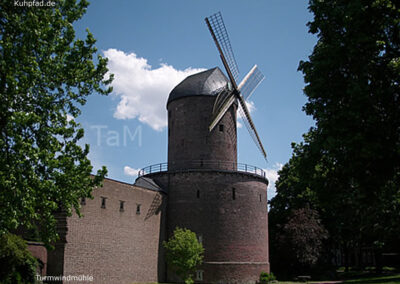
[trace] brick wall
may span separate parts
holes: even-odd
[[[75,214],[67,219],[67,228],[66,241],[64,250],[63,275],[93,275],[95,284],[147,282],[156,281],[163,276],[163,264],[158,263],[159,255],[159,249],[163,231],[161,227],[161,221],[163,213],[163,197],[161,193],[106,179],[103,187],[93,190],[94,200],[86,199],[86,204],[82,206],[81,212],[85,216],[80,218]],[[123,211],[120,210],[120,201],[124,202]],[[102,198],[105,198],[105,208],[102,208]],[[140,214],[137,213],[138,205],[140,205]],[[57,251],[52,253],[57,256]]]
[[[31,252],[32,256],[33,256],[41,262],[39,265],[38,269],[38,273],[43,276],[46,275],[47,271],[47,250],[42,242],[37,242],[27,241],[28,249]]]
[[[202,170],[193,170],[193,171],[169,173],[168,177],[164,174],[154,174],[150,176],[163,184],[168,183],[168,206],[167,213],[168,235],[171,235],[176,226],[188,228],[202,236],[205,253],[204,266],[200,269],[204,270],[204,283],[255,283],[261,271],[269,271],[267,192],[268,181],[254,175],[238,172]]]
[[[236,104],[232,105],[222,118],[219,124],[210,133],[208,128],[211,122],[213,107],[216,96],[191,96],[177,99],[168,104],[168,162],[169,170],[173,170],[191,168],[200,168],[200,163],[193,164],[201,160],[208,161],[216,161],[231,162],[228,167],[237,162],[236,113]]]

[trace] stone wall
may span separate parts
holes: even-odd
[[[65,248],[51,253],[56,256],[63,253],[63,275],[92,275],[96,284],[148,282],[162,280],[164,273],[164,264],[159,262],[160,247],[163,237],[162,219],[164,214],[165,198],[162,193],[153,191],[112,180],[106,179],[103,187],[93,190],[94,199],[86,199],[81,211],[84,216],[80,218],[75,214],[67,219],[67,228]],[[123,201],[123,210],[120,206]]]

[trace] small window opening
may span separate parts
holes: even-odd
[[[168,111],[168,117],[171,118],[171,111]]]
[[[120,201],[120,212],[123,212],[124,210],[124,205],[125,201]]]
[[[221,124],[219,126],[219,131],[222,132],[224,131],[224,126],[225,125]]]
[[[198,237],[198,241],[201,245],[203,242],[203,240],[202,235],[199,235]]]
[[[201,191],[197,190],[197,198],[200,198],[200,192]]]
[[[84,197],[82,197],[80,203],[82,205],[86,205],[86,198]]]
[[[232,188],[232,199],[235,200],[236,198],[236,192],[235,188]]]
[[[141,212],[141,204],[137,204],[136,210],[136,214],[138,214],[138,216]]]
[[[101,202],[101,208],[106,208],[106,199],[108,198],[104,197],[101,197],[102,201]]]
[[[262,195],[260,193],[259,198],[260,202],[262,202]]]
[[[168,137],[170,137],[170,136],[171,131],[169,127],[168,129]]]
[[[204,163],[203,164],[203,160],[200,161],[200,166],[203,167]]]
[[[203,281],[203,271],[201,270],[197,270],[196,273],[196,279],[194,280],[199,281]]]

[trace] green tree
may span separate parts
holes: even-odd
[[[88,5],[88,1],[60,0],[51,8],[18,6],[12,1],[0,1],[0,170],[0,235],[14,230],[21,226],[28,230],[40,228],[40,238],[47,244],[56,239],[54,211],[65,210],[69,215],[74,208],[79,215],[79,198],[91,196],[92,189],[100,184],[106,173],[106,169],[99,170],[95,176],[91,177],[92,166],[88,158],[89,146],[79,147],[78,142],[84,135],[83,129],[74,120],[80,113],[79,107],[85,104],[88,96],[95,92],[106,95],[112,90],[106,86],[111,83],[112,77],[105,79],[107,60],[100,56],[94,57],[97,52],[93,35],[88,31],[85,40],[75,39],[75,32],[72,24],[83,16]]]
[[[274,206],[287,214],[286,205],[297,207],[305,197],[319,213],[323,223],[329,231],[332,237],[345,251],[363,245],[374,245],[378,253],[397,237],[400,226],[397,219],[400,213],[400,38],[400,8],[397,2],[388,0],[330,0],[326,1],[310,0],[309,9],[314,15],[313,21],[309,23],[310,32],[318,36],[318,41],[312,53],[307,61],[300,62],[299,70],[303,72],[306,85],[304,92],[309,100],[303,109],[316,120],[316,127],[308,133],[304,144],[295,145],[293,157],[283,168],[277,186],[277,195]]]
[[[398,216],[400,204],[398,199],[393,203],[393,197],[398,196],[400,163],[400,9],[398,2],[389,0],[321,1],[311,0],[309,8],[314,14],[314,20],[309,24],[310,32],[318,35],[318,41],[308,61],[300,63],[299,69],[304,73],[306,85],[304,91],[309,100],[304,109],[306,113],[313,116],[316,121],[321,149],[335,167],[327,173],[331,180],[337,179],[340,193],[346,191],[344,200],[353,200],[353,209],[346,224],[356,219],[362,242],[372,244],[380,244],[385,243],[393,221],[393,216]],[[396,190],[388,184],[397,184]],[[341,203],[339,199],[334,200]]]
[[[271,200],[269,218],[271,242],[278,242],[282,246],[271,246],[271,264],[286,266],[287,259],[283,259],[280,247],[286,247],[281,241],[288,239],[282,239],[284,226],[290,221],[293,212],[302,208],[309,208],[317,211],[323,226],[328,230],[331,244],[334,248],[341,247],[347,254],[350,247],[356,247],[360,244],[359,204],[356,190],[352,190],[351,186],[345,183],[345,177],[341,168],[335,166],[334,158],[326,154],[325,150],[321,145],[325,142],[319,140],[319,129],[312,128],[304,137],[304,142],[292,145],[293,154],[289,162],[285,164],[279,173],[279,178],[276,184],[277,195]],[[291,248],[288,242],[286,249]],[[286,255],[293,256],[291,251]]]
[[[192,278],[195,271],[198,266],[202,264],[204,249],[201,243],[197,239],[196,234],[188,229],[184,229],[177,227],[174,231],[173,235],[168,241],[163,243],[166,250],[166,258],[168,266],[172,270],[188,284],[193,282]]]

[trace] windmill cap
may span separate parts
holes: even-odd
[[[221,89],[226,86],[229,81],[227,78],[218,67],[216,67],[211,69],[194,74],[187,77],[173,89],[169,95],[167,106],[172,101],[180,98],[192,96],[214,96],[218,94]]]

